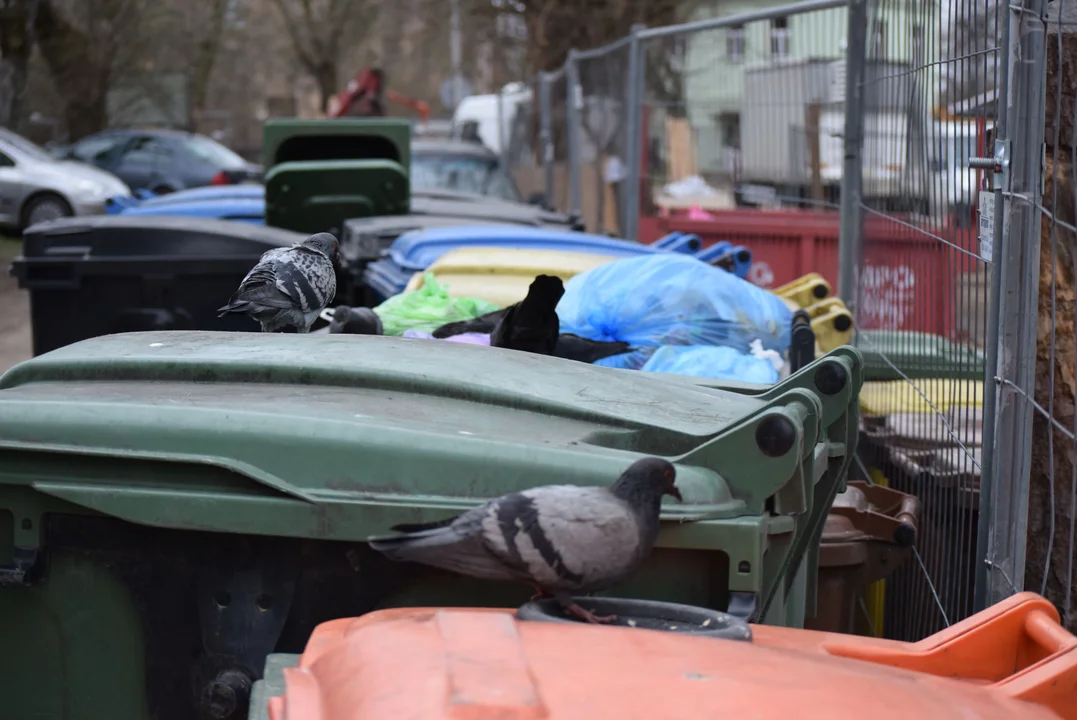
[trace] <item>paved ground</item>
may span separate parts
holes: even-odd
[[[11,261],[21,251],[21,241],[0,237],[0,375],[12,366],[32,356],[31,328],[29,314],[29,298],[26,292],[18,289],[16,280],[8,274]]]

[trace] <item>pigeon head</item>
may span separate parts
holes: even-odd
[[[658,499],[667,494],[684,501],[676,484],[676,471],[672,464],[662,458],[650,457],[635,461],[610,488],[611,492],[621,498],[635,504],[647,499]]]
[[[335,236],[329,233],[316,233],[301,243],[305,247],[312,249],[324,255],[333,263],[334,267],[339,267],[340,262],[339,253],[339,244]]]

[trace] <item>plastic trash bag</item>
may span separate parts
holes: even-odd
[[[575,276],[565,284],[565,293],[557,307],[562,333],[572,333],[595,340],[624,341],[639,349],[669,345],[697,345],[726,346],[747,354],[752,339],[760,339],[763,348],[784,353],[789,347],[792,312],[781,298],[732,274],[687,255],[676,253],[660,253],[612,261]],[[625,354],[600,363],[611,367],[631,367]],[[638,351],[627,356],[641,357]]]
[[[645,372],[656,372],[749,383],[774,384],[780,379],[779,371],[770,359],[750,354],[743,354],[732,348],[719,346],[674,346],[668,345],[657,349],[640,369]]]
[[[430,332],[408,329],[401,335],[405,338],[427,339],[434,340],[436,339],[451,342],[489,346],[490,344],[490,335],[485,333],[463,333],[445,338],[434,338]]]
[[[448,295],[447,286],[438,283],[432,273],[425,273],[423,286],[414,291],[397,294],[373,309],[382,321],[384,335],[399,336],[409,329],[430,332],[450,322],[471,319],[498,310],[498,306],[478,298],[453,298]]]

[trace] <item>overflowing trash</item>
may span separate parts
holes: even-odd
[[[512,253],[534,253],[529,247],[498,249],[498,262],[485,269],[494,284],[507,275],[532,278],[525,293],[506,284],[500,297],[519,300],[500,306],[478,296],[456,297],[430,268],[422,272],[422,284],[408,283],[414,289],[397,292],[373,308],[339,306],[319,313],[330,325],[319,333],[400,336],[417,340],[454,342],[546,355],[613,368],[764,385],[776,383],[814,356],[816,320],[845,320],[847,309],[831,297],[823,279],[808,276],[772,292],[745,280],[753,257],[748,249],[722,240],[703,248],[697,235],[673,232],[650,246],[648,251],[605,259],[594,256],[589,269],[578,268],[572,251],[561,251],[561,265],[547,257],[549,268],[524,277],[517,269],[524,263]],[[482,288],[481,267],[474,265],[473,277],[466,285],[469,296]],[[301,324],[311,322],[303,307],[298,309]],[[849,331],[844,322],[838,330]]]
[[[753,340],[760,339],[764,348],[784,353],[789,347],[792,310],[779,297],[731,274],[690,256],[672,253],[617,260],[576,276],[567,283],[558,310],[562,330],[595,340],[622,341],[640,349],[664,346],[725,346],[746,355]],[[619,367],[642,367],[638,356],[617,361],[612,358],[601,364]]]
[[[477,298],[454,298],[449,295],[447,287],[437,282],[433,274],[429,272],[424,278],[424,283],[418,290],[400,293],[389,298],[373,309],[381,320],[384,335],[401,336],[407,329],[430,332],[448,323],[475,318],[500,309],[491,303]]]

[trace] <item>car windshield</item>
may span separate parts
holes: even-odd
[[[35,160],[46,162],[55,162],[56,158],[54,157],[43,148],[17,134],[5,129],[0,128],[0,141],[9,145],[19,152]]]
[[[416,190],[448,190],[490,196],[516,202],[520,202],[520,195],[512,180],[502,171],[496,161],[490,159],[447,155],[424,155],[412,157],[411,178],[412,188]]]
[[[240,156],[219,143],[205,136],[195,135],[187,138],[187,147],[199,158],[216,167],[223,169],[238,169],[246,166],[246,161]]]

